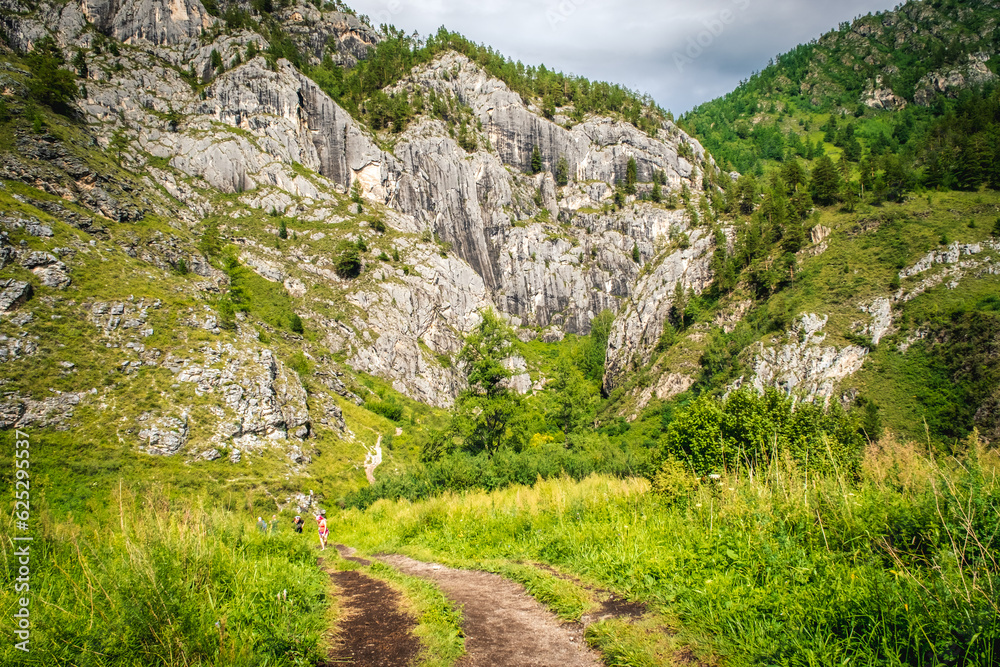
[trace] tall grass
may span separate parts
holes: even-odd
[[[26,655],[6,640],[0,648],[0,664],[144,665],[306,665],[317,661],[326,605],[326,576],[318,569],[312,544],[289,529],[268,536],[257,531],[253,518],[205,508],[195,500],[173,506],[163,498],[140,500],[126,492],[115,497],[108,514],[89,527],[42,512],[31,550],[31,653]],[[4,569],[0,572],[0,604],[8,618],[14,607],[14,559],[10,540],[2,540]]]
[[[646,481],[593,476],[579,483],[565,478],[491,492],[452,494],[417,503],[380,500],[367,511],[345,510],[337,537],[370,549],[408,549],[415,545],[442,558],[474,561],[486,559],[533,560],[554,564],[651,604],[699,636],[710,635],[730,665],[993,665],[1000,661],[1000,565],[1000,485],[997,480],[998,459],[972,437],[964,456],[937,462],[914,447],[888,440],[866,452],[860,479],[851,479],[835,471],[818,477],[785,459],[756,474],[745,472],[657,491]]]

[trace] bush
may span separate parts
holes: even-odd
[[[668,427],[661,455],[664,459],[677,458],[699,474],[718,473],[728,470],[757,469],[784,458],[806,465],[813,471],[840,471],[854,474],[859,468],[865,439],[861,432],[862,424],[853,414],[847,414],[836,403],[827,411],[812,403],[799,403],[794,409],[790,398],[770,388],[763,395],[747,390],[737,391],[721,402],[705,394],[678,414]]]
[[[334,267],[337,274],[341,277],[347,279],[353,279],[360,275],[362,267],[362,263],[359,250],[357,245],[348,241],[342,241],[337,247],[334,257]]]
[[[391,421],[398,422],[402,420],[403,416],[403,407],[394,400],[391,399],[387,401],[374,401],[366,402],[365,407],[372,412],[380,415]]]
[[[297,313],[293,313],[290,318],[289,327],[291,331],[300,335],[304,333],[304,327],[303,322],[301,318]]]

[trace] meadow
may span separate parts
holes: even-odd
[[[321,647],[331,611],[327,575],[318,568],[313,543],[292,532],[284,516],[281,528],[269,534],[259,531],[247,513],[235,513],[203,501],[170,499],[166,493],[151,491],[138,495],[125,488],[111,495],[102,510],[81,520],[43,508],[38,511],[31,551],[30,599],[31,633],[29,654],[16,650],[6,622],[0,664],[103,666],[108,665],[235,665],[286,666],[315,664],[321,657]],[[14,567],[0,569],[0,607],[8,618],[15,608]],[[5,564],[15,563],[12,541],[0,540],[0,554]],[[13,535],[13,521],[4,531]]]
[[[675,640],[693,646],[703,660],[731,665],[993,665],[1000,659],[1000,610],[999,603],[1000,489],[997,453],[988,453],[975,435],[964,441],[961,453],[942,459],[889,435],[867,449],[857,476],[835,471],[815,476],[786,458],[756,472],[741,469],[703,480],[670,465],[650,481],[594,475],[580,482],[565,477],[495,491],[449,494],[419,502],[379,500],[368,511],[346,510],[332,522],[335,538],[371,552],[398,551],[459,566],[499,569],[505,564],[546,565],[648,604],[677,630]],[[665,665],[661,638],[613,623],[590,626],[587,639],[604,651],[608,665]],[[584,606],[550,590],[549,603],[578,618]]]

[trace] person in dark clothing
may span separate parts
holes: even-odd
[[[293,530],[297,533],[301,534],[303,530],[304,521],[300,515],[296,515],[293,522]]]

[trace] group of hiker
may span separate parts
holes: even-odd
[[[321,510],[320,513],[315,515],[317,522],[321,550],[325,550],[329,533],[327,523],[326,514],[326,510]],[[260,515],[257,520],[257,527],[260,532],[266,534],[272,534],[277,531],[279,523],[276,515],[272,515],[270,523],[264,520]],[[301,515],[296,515],[293,521],[292,527],[294,532],[302,534],[305,522]]]

